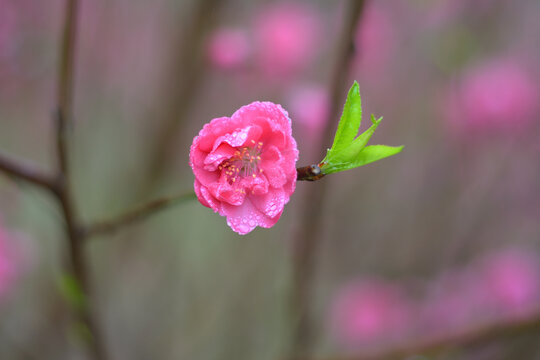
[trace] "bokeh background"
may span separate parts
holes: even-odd
[[[462,329],[485,322],[521,316],[540,306],[540,45],[540,3],[536,0],[507,1],[489,0],[368,0],[356,37],[357,52],[350,79],[360,83],[364,112],[385,117],[371,142],[406,146],[401,154],[374,164],[323,179],[329,188],[324,203],[311,312],[315,321],[313,353],[320,356],[389,347],[395,342]],[[85,221],[106,218],[143,201],[192,189],[193,175],[188,164],[189,145],[202,126],[212,118],[230,115],[239,107],[258,99],[282,104],[289,112],[300,151],[299,166],[319,162],[324,151],[313,146],[321,138],[329,107],[328,86],[336,58],[345,9],[343,1],[259,1],[231,0],[213,3],[197,21],[198,1],[164,0],[82,0],[80,10],[76,62],[74,121],[70,142],[77,204]],[[113,235],[93,239],[87,245],[98,318],[113,359],[282,359],[290,341],[291,248],[301,216],[299,202],[306,187],[322,186],[318,183],[300,183],[277,226],[240,236],[228,229],[224,219],[195,201],[178,205]],[[59,290],[65,252],[60,211],[46,193],[2,176],[0,182],[0,357],[4,359],[84,359],[84,348],[66,311],[67,305]],[[54,110],[58,56],[64,1],[0,0],[0,150],[47,168],[54,168]],[[531,333],[467,348],[458,347],[429,359],[540,359],[540,333]],[[153,156],[165,139],[170,142],[158,157]],[[174,131],[165,130],[176,119]]]

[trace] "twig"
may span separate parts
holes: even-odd
[[[84,238],[113,233],[119,230],[123,227],[144,220],[158,212],[166,209],[176,204],[191,200],[196,199],[195,193],[189,192],[153,200],[129,210],[122,214],[110,219],[97,222],[83,229]],[[298,181],[313,181],[318,180],[324,176],[317,165],[312,165],[297,168]]]
[[[63,28],[61,52],[59,64],[57,101],[58,107],[57,120],[57,148],[58,170],[56,193],[65,221],[65,228],[68,241],[69,254],[73,275],[79,284],[85,298],[90,300],[90,289],[86,259],[83,247],[83,236],[74,201],[71,188],[67,140],[67,128],[70,123],[72,112],[72,107],[74,72],[74,56],[76,39],[78,0],[67,0],[65,10],[65,20]],[[94,360],[106,360],[107,358],[102,339],[95,322],[90,305],[91,301],[85,301],[85,305],[76,310],[79,319],[89,335],[88,340],[89,349]]]
[[[307,355],[312,341],[313,326],[309,308],[314,279],[315,259],[320,240],[318,235],[322,216],[321,210],[326,191],[326,182],[321,182],[317,186],[313,185],[306,191],[304,200],[302,204],[300,224],[293,240],[293,265],[291,303],[291,309],[293,322],[291,338],[291,353],[293,357]],[[337,62],[330,83],[331,107],[328,120],[325,127],[324,137],[317,147],[322,149],[331,142],[337,122],[338,112],[342,104],[343,94],[346,90],[348,78],[354,55],[354,39],[359,21],[364,8],[365,0],[350,0],[348,4],[347,16],[339,45]]]
[[[59,62],[58,75],[57,102],[61,113],[60,118],[60,122],[68,121],[67,116],[71,116],[72,112],[73,83],[74,81],[74,50],[76,39],[77,15],[78,11],[78,0],[66,0],[66,4],[64,16],[64,20],[61,43],[61,49]]]
[[[16,179],[25,181],[52,191],[54,192],[56,188],[56,183],[55,178],[37,169],[30,166],[8,158],[6,155],[0,153],[0,170]]]
[[[297,168],[297,181],[316,181],[322,179],[325,175],[322,171],[319,165],[316,164]]]
[[[122,227],[143,220],[148,217],[173,205],[194,199],[197,199],[194,192],[180,194],[175,196],[157,199],[129,210],[122,214],[111,219],[98,222],[88,226],[84,231],[86,237],[113,233]]]
[[[427,337],[396,345],[390,347],[376,352],[339,356],[329,356],[317,360],[382,360],[403,359],[409,356],[416,355],[434,355],[453,348],[460,347],[465,347],[489,342],[511,336],[515,336],[536,330],[540,330],[540,309],[533,312],[514,318],[476,326],[450,333]],[[299,360],[305,358],[296,358]]]
[[[110,219],[97,222],[83,229],[84,238],[113,233],[119,230],[123,227],[146,219],[156,213],[176,204],[195,199],[197,198],[193,192],[188,192],[169,197],[162,198],[153,200],[129,210],[122,214]],[[318,180],[324,176],[320,171],[319,165],[311,165],[297,168],[298,181],[313,181]]]

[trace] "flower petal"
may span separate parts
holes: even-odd
[[[271,132],[279,132],[288,136],[292,136],[291,124],[291,120],[289,119],[287,111],[283,109],[280,105],[269,102],[254,102],[245,106],[244,106],[235,112],[230,118],[237,121],[250,122],[248,124],[264,122],[269,128]]]
[[[289,197],[281,190],[272,189],[267,193],[263,195],[254,195],[249,197],[255,207],[268,218],[275,219],[275,222],[279,218],[283,211],[285,204],[289,201]]]
[[[238,206],[244,202],[245,194],[246,194],[242,187],[236,184],[229,184],[226,180],[224,175],[222,175],[222,179],[218,182],[209,185],[208,188],[209,191],[217,200]]]
[[[218,200],[208,191],[206,187],[202,186],[200,186],[199,190],[204,200],[214,212],[219,212],[221,215],[221,206]]]
[[[199,147],[202,151],[209,152],[212,150],[212,146],[214,146],[214,141],[220,136],[226,133],[234,131],[238,126],[239,124],[228,117],[222,117],[211,120],[208,124],[205,124],[193,142],[194,144],[197,143],[197,147]]]
[[[204,169],[209,171],[213,171],[217,170],[219,165],[224,161],[230,159],[234,155],[237,150],[229,145],[230,144],[223,143],[210,153],[204,160]]]
[[[223,204],[223,214],[227,216],[227,223],[233,230],[241,235],[244,235],[250,232],[257,226],[268,228],[274,225],[278,219],[270,219],[259,211],[251,202],[248,197],[246,200],[241,206],[235,206],[228,204]]]
[[[282,164],[282,157],[279,149],[275,146],[272,145],[267,147],[263,153],[261,153],[261,161],[259,166],[263,171],[267,178],[270,185],[275,188],[281,188],[287,181],[287,173],[283,171]]]
[[[194,189],[197,197],[201,204],[207,207],[211,208],[210,204],[208,203],[202,194],[200,189],[201,187],[201,186],[200,182],[196,179],[194,181]]]
[[[214,143],[212,151],[215,151],[221,144],[226,143],[233,147],[240,147],[244,146],[252,141],[258,141],[261,134],[262,130],[259,126],[253,125],[255,126],[247,126],[243,128],[235,129],[235,131],[223,135],[217,138]]]

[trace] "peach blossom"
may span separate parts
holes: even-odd
[[[298,153],[296,142],[292,135],[291,122],[286,111],[279,105],[269,102],[254,102],[239,109],[230,117],[217,118],[206,124],[193,141],[190,152],[190,163],[195,176],[194,188],[200,202],[226,218],[229,226],[238,234],[247,234],[257,226],[269,228],[276,224],[296,185],[296,164]]]

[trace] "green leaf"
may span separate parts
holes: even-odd
[[[362,166],[385,158],[393,155],[397,154],[403,150],[403,146],[394,147],[390,146],[382,145],[373,145],[371,146],[367,146],[361,150],[353,160],[349,162],[341,163],[330,163],[324,164],[321,168],[325,174],[329,174],[347,170]]]
[[[330,158],[341,150],[349,146],[356,136],[360,127],[362,114],[361,101],[358,84],[355,80],[349,91],[347,98],[336,133],[332,147],[328,152],[327,157]]]
[[[349,91],[332,146],[327,152],[326,156],[319,164],[323,174],[328,174],[346,170],[365,165],[372,162],[397,154],[402,150],[402,147],[393,147],[381,145],[369,146],[365,147],[369,141],[382,120],[382,117],[377,119],[371,114],[372,125],[365,131],[356,138],[361,123],[362,109],[358,83],[355,81]]]
[[[369,141],[382,120],[382,117],[375,119],[374,115],[371,116],[372,124],[367,130],[360,135],[345,149],[340,152],[334,156],[334,162],[348,162],[353,161],[362,150],[366,146],[368,141]]]

